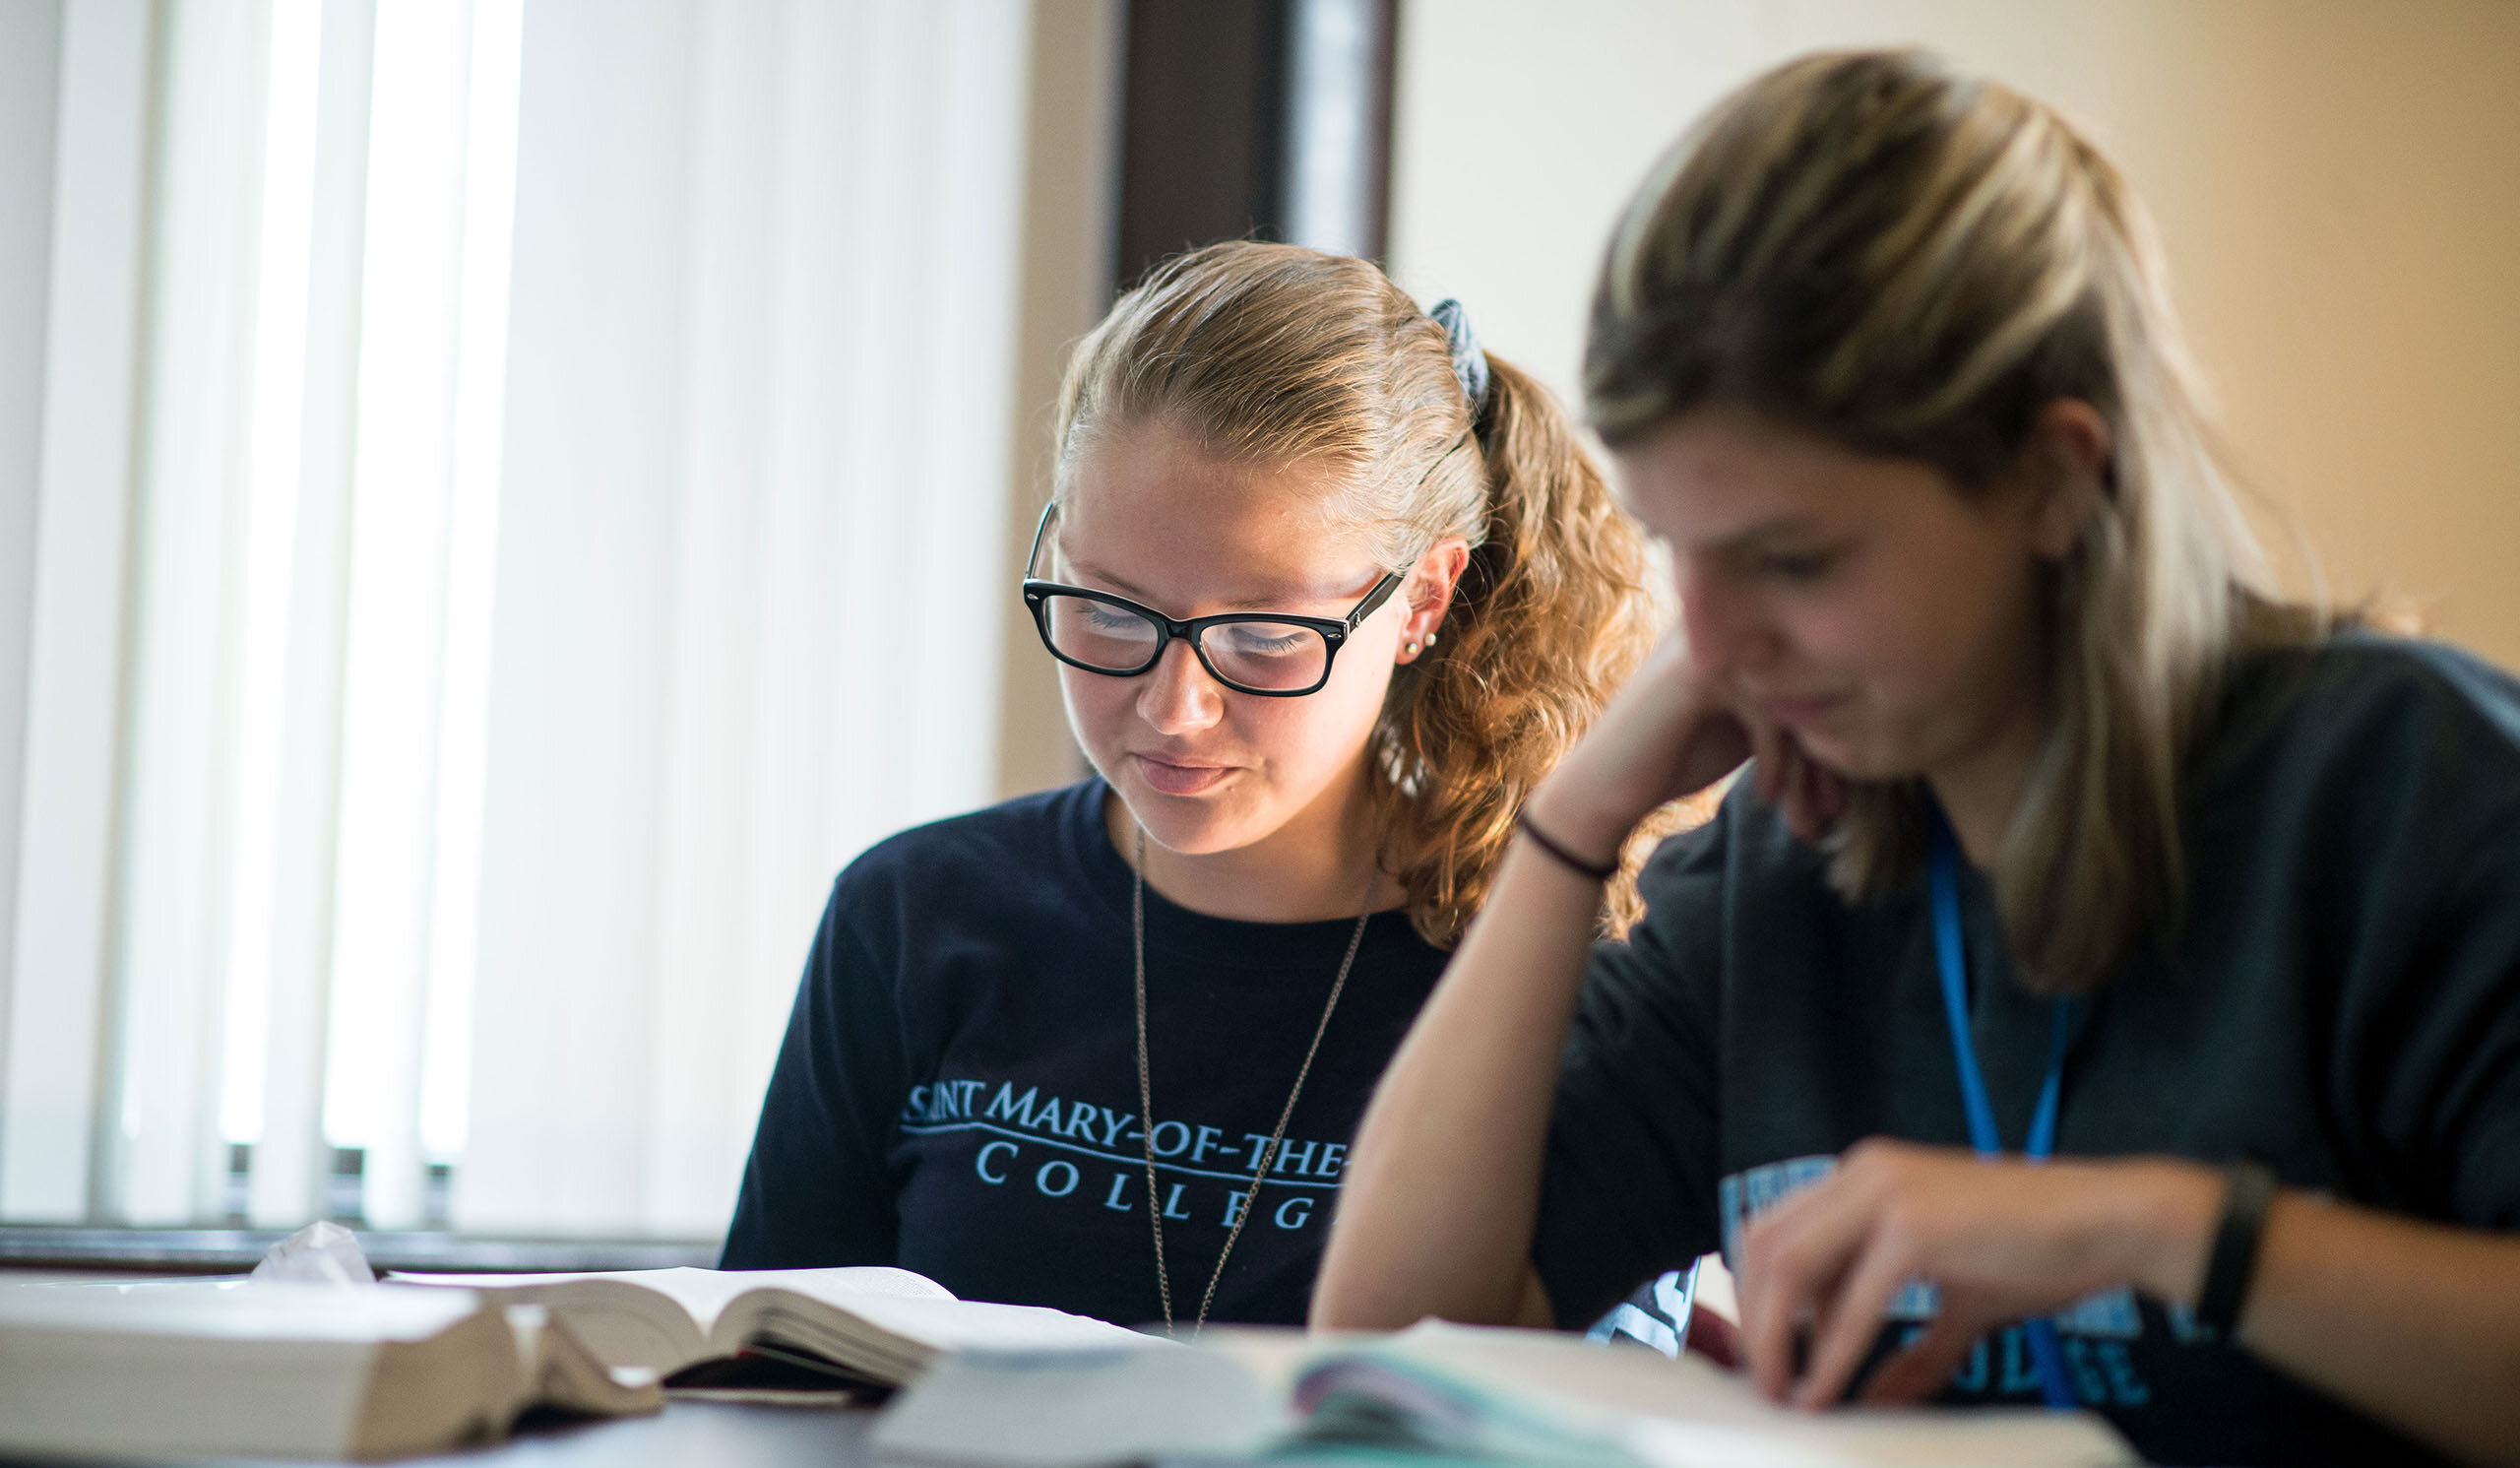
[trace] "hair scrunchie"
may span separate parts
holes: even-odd
[[[1429,309],[1427,314],[1445,330],[1451,366],[1468,402],[1476,428],[1484,431],[1489,406],[1490,375],[1483,348],[1468,320],[1465,308],[1457,298],[1444,298]]]

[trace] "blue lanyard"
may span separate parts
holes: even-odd
[[[2002,1151],[1993,1113],[1975,1053],[1969,1015],[1967,966],[1959,897],[1957,842],[1946,821],[1936,820],[1929,871],[1934,937],[1943,998],[1972,1143],[1981,1157],[1994,1157]],[[2053,1004],[2049,1061],[2034,1112],[2023,1154],[2034,1163],[2053,1153],[2063,1063],[2072,1031],[2071,1005],[2060,999]],[[2024,1333],[2041,1378],[2045,1400],[2052,1409],[2078,1406],[2068,1383],[2061,1349],[2052,1320],[2043,1315],[2024,1322]]]

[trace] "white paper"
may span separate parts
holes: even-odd
[[[1245,1455],[1264,1448],[1291,1425],[1279,1396],[1227,1356],[1150,1340],[1147,1346],[1104,1353],[973,1353],[943,1360],[899,1396],[878,1421],[869,1439],[878,1453],[941,1463],[1000,1465],[1004,1468],[1092,1468],[1177,1454]]]

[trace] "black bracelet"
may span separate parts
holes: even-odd
[[[1585,860],[1539,829],[1529,816],[1527,809],[1518,809],[1515,816],[1515,826],[1544,852],[1567,867],[1597,882],[1606,882],[1615,876],[1619,868],[1616,860],[1606,865],[1597,865]]]
[[[2236,1333],[2251,1280],[2266,1216],[2279,1182],[2272,1169],[2243,1158],[2222,1169],[2228,1188],[2194,1313],[2195,1321],[2219,1340],[2230,1340]]]

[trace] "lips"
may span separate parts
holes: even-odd
[[[1219,785],[1234,771],[1235,767],[1188,761],[1179,761],[1143,753],[1137,753],[1130,756],[1145,783],[1159,793],[1177,796],[1191,796],[1201,794]]]
[[[1793,725],[1806,723],[1824,716],[1844,703],[1847,695],[1833,694],[1793,697],[1771,697],[1758,700],[1757,707],[1772,722],[1783,725]]]

